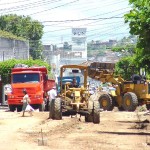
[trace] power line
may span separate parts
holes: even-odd
[[[67,20],[53,21],[45,21],[48,22],[69,22],[82,21],[94,20],[98,20],[103,19],[101,20],[109,19],[120,18],[124,18],[122,17],[105,17],[103,18],[99,18],[87,19],[89,18],[85,19],[81,19],[71,20]]]
[[[72,28],[71,25],[70,27],[56,30],[52,30],[44,32],[45,33],[47,33],[52,32],[50,33],[54,32],[67,30]],[[115,24],[120,23],[118,20],[117,22],[113,22],[107,23],[107,25],[109,24],[113,24],[117,25]],[[101,22],[97,25],[106,25],[106,23],[101,23]],[[95,31],[100,29],[93,29],[95,30],[89,30],[91,31]],[[112,26],[113,25],[109,26],[112,27]],[[95,24],[94,26],[96,26]]]
[[[19,3],[25,2],[25,0],[21,0],[16,2],[11,2],[7,3],[9,2],[5,3],[0,3],[0,5],[9,5]],[[32,1],[30,0],[26,0],[26,2],[28,1]]]
[[[66,28],[62,29],[56,30],[44,32],[45,33],[58,31],[61,31],[66,30],[71,28]],[[104,25],[103,23],[102,25]]]
[[[80,0],[76,0],[74,1],[60,5],[52,8],[41,11],[30,14],[28,15],[35,15],[36,14],[45,12],[51,10],[61,7],[74,3]]]
[[[101,3],[101,7],[97,7],[97,6],[93,8],[91,8],[92,6],[90,4],[90,8],[86,10],[83,10],[83,12],[87,12],[87,11],[99,9],[105,7],[109,6],[113,6],[120,3],[125,2],[124,0],[123,1],[119,1],[118,3],[118,1],[115,3],[106,3],[105,5],[105,2],[103,6]],[[109,0],[109,2],[110,2],[110,1]],[[84,6],[84,8],[85,8],[85,7]]]
[[[39,1],[35,2],[37,3],[33,2],[26,4],[13,7],[2,9],[0,9],[0,11],[7,11],[2,13],[4,14],[5,13],[15,12],[13,11],[17,12],[15,11],[20,11],[26,9],[34,8],[35,7],[39,7],[43,5],[47,5],[47,4],[57,2],[62,0],[53,0],[53,2],[52,1],[52,0],[51,1],[47,0],[49,1],[43,0]]]
[[[81,20],[81,21],[85,21],[86,19],[92,18],[92,17],[102,16],[103,15],[103,16],[110,13],[112,14],[113,12],[116,12],[120,10],[123,10],[129,7],[128,7],[120,9],[114,11],[111,11],[106,13],[103,13],[98,15],[91,16],[86,18],[82,18],[82,19],[85,19],[85,20]],[[120,14],[117,14],[116,16],[121,15],[128,12],[127,11]],[[101,20],[99,19],[98,21],[96,20],[96,21],[94,21],[93,23],[99,22]],[[47,23],[48,21],[44,21],[40,23]],[[92,23],[88,23],[83,25],[89,25],[89,24],[92,24]],[[51,24],[53,26],[55,25],[55,26],[59,24]],[[67,23],[65,21],[63,23]],[[106,20],[106,19],[105,19]],[[60,24],[59,25],[60,25]]]
[[[100,36],[106,37],[106,36],[114,35],[115,36],[115,35],[120,35],[118,33],[116,33],[116,30],[114,30],[115,27],[118,30],[120,28],[124,27],[124,26],[121,26],[119,25],[119,26],[115,26],[113,29],[107,29],[106,27],[105,30],[101,30],[99,33],[96,32],[95,34],[91,34],[90,36],[87,31],[87,39],[93,37],[94,39],[95,37],[100,37]],[[66,35],[63,35],[64,37],[70,37],[71,40],[71,34],[68,35],[67,33]],[[49,36],[53,38],[56,37],[61,38],[57,36]],[[115,32],[115,33],[111,33],[112,31]],[[129,33],[126,33],[129,34]],[[128,30],[126,29],[126,30]],[[48,37],[47,38],[48,39]],[[90,32],[90,31],[89,31]],[[108,31],[109,31],[109,32]],[[98,34],[98,35],[97,35]],[[49,41],[50,41],[50,40]]]
[[[86,18],[77,19],[73,20],[74,19],[68,20],[70,19],[64,20],[60,20],[60,21],[58,20],[59,25],[64,23],[75,22],[75,21],[78,22],[84,21],[88,21],[90,22],[82,25],[80,25],[80,27],[82,26],[89,25],[93,26],[97,25],[94,23],[98,22],[98,23],[106,20],[115,19],[124,18],[121,16],[116,16],[121,14],[118,14],[114,16],[115,15],[108,17],[99,17],[97,16],[104,15],[105,15],[109,13],[117,12],[118,10],[114,10],[116,11],[106,12],[108,13],[99,14],[94,16],[90,16]],[[11,9],[12,8],[6,9],[8,10],[6,11],[11,10],[8,12],[17,11],[16,9],[20,9],[22,10],[27,8],[31,8],[38,7],[41,5],[45,5],[47,2],[51,2],[52,4],[52,1],[46,1],[42,0],[44,1],[38,1],[33,4],[34,3],[31,3],[24,5],[19,6],[15,6],[15,8]],[[33,13],[35,14],[40,13],[50,10],[58,8],[63,6],[67,6],[71,3],[75,3],[76,4],[75,2],[79,1],[77,0],[75,1],[73,1],[69,3],[64,3],[66,4],[61,5],[48,9],[38,12]],[[68,28],[66,28],[58,30],[53,30],[53,32],[67,30],[71,28],[71,26]],[[84,8],[85,8],[89,10],[86,4],[85,3]],[[113,5],[110,3],[109,2],[107,6],[111,6],[111,4],[113,8]],[[52,22],[57,22],[55,21],[47,21],[44,23],[49,22],[49,23]],[[60,2],[60,0],[55,0],[55,4],[57,2]],[[114,4],[120,3],[123,1],[119,2],[113,3]],[[119,10],[123,10],[124,8],[120,8]],[[93,32],[99,30],[97,29],[95,30],[93,30]],[[96,7],[94,8],[98,8],[100,7]],[[126,8],[124,9],[128,9],[128,7]],[[50,25],[52,26],[55,24]],[[88,3],[91,4],[93,3]],[[49,25],[44,25],[47,26]],[[47,31],[50,32],[52,31]],[[80,4],[79,6],[81,6]],[[22,6],[22,8],[20,7]],[[54,1],[53,2],[54,4]],[[16,10],[13,10],[14,9]]]
[[[116,36],[117,35],[130,35],[130,33],[122,32],[118,33],[116,33],[114,34],[115,33],[110,34],[112,33],[106,34],[107,36],[110,35]],[[53,45],[63,44],[65,42],[61,43],[63,42],[58,42]],[[99,40],[103,40],[104,38],[98,36],[99,38]],[[67,40],[68,43],[72,43],[72,41],[69,41]],[[87,40],[89,37],[91,36],[87,36]],[[49,39],[48,42],[50,41]],[[97,37],[97,36],[96,35],[96,37]],[[104,37],[104,36],[103,35],[103,37]],[[91,38],[91,40],[92,40],[92,39]],[[46,42],[46,41],[45,40],[45,42]]]

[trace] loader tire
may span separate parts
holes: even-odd
[[[99,98],[100,108],[102,108],[104,110],[112,111],[114,107],[114,103],[112,97],[108,94],[102,94]]]
[[[63,119],[62,118],[62,112],[61,99],[60,98],[56,98],[54,101],[54,119],[59,120]]]
[[[98,101],[94,101],[93,106],[94,106],[93,111],[93,123],[95,124],[99,124],[100,122],[100,113],[99,109],[100,111],[100,106],[98,105],[100,105]]]
[[[136,94],[132,92],[128,92],[124,94],[123,98],[123,102],[122,107],[123,107],[125,111],[135,111],[136,107],[137,109],[138,104],[138,100]]]

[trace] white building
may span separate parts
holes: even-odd
[[[86,34],[86,30],[88,29],[84,28],[72,28],[72,52],[73,52],[75,56],[74,58],[76,63],[81,63],[85,61],[87,61],[87,46],[86,37],[87,39]]]

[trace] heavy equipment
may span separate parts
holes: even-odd
[[[100,107],[104,109],[105,110],[109,110],[109,111],[113,110],[114,106],[117,106],[119,110],[131,111],[135,111],[136,107],[140,105],[146,104],[147,109],[150,109],[150,81],[146,80],[146,78],[144,74],[144,72],[140,72],[140,74],[134,74],[131,76],[131,80],[127,81],[128,80],[125,80],[120,76],[115,77],[114,72],[115,68],[115,64],[114,63],[110,63],[92,62],[88,67],[88,76],[92,78],[93,79],[101,81],[103,83],[110,82],[111,84],[116,90],[104,92],[100,92],[98,98],[99,104],[100,102]]]
[[[99,102],[94,100],[90,94],[88,88],[88,84],[87,80],[88,74],[88,68],[87,66],[77,65],[63,65],[60,69],[60,76],[59,80],[60,88],[60,92],[55,100],[52,100],[50,103],[50,118],[55,119],[62,119],[62,114],[75,115],[80,114],[80,116],[85,116],[85,122],[101,123],[100,122],[100,115],[99,108],[100,110]],[[71,82],[63,82],[64,77],[65,73],[68,69],[74,71],[72,72],[77,72],[74,70],[79,70],[77,71],[81,72],[82,76],[79,76],[84,80],[80,81],[84,83],[82,84],[81,82],[79,87],[73,87]]]
[[[26,89],[30,98],[31,102],[30,104],[36,109],[38,108],[40,111],[44,111],[45,109],[45,105],[47,104],[45,100],[46,100],[47,92],[49,90],[55,85],[55,80],[51,79],[48,79],[48,71],[46,67],[42,66],[36,66],[29,67],[23,64],[17,64],[11,71],[11,84],[12,92],[7,95],[8,97],[8,104],[10,111],[14,111],[17,107],[17,111],[21,111],[23,103],[21,101],[23,97],[23,90]]]

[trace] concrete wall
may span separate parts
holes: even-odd
[[[9,39],[0,37],[0,61],[4,61],[6,60],[15,58],[16,59],[29,59],[29,43],[27,42],[16,40]]]

